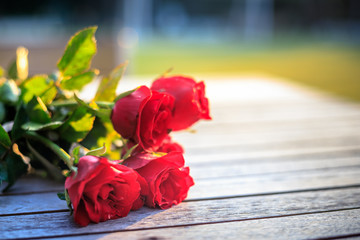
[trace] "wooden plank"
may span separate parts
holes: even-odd
[[[356,134],[360,131],[360,127],[353,127],[355,128],[331,129],[322,129],[310,128],[306,130],[300,130],[278,131],[277,132],[275,128],[273,132],[258,132],[250,133],[252,132],[242,133],[226,134],[222,133],[209,135],[201,133],[199,134],[192,134],[184,132],[180,132],[173,135],[174,139],[182,144],[186,144],[190,145],[195,144],[195,146],[214,146],[217,144],[224,145],[236,143],[259,144],[263,144],[271,142],[301,141],[310,140],[314,138],[340,138],[350,136],[359,136]]]
[[[344,238],[359,239],[360,235],[360,209],[350,210],[300,215],[261,219],[255,219],[251,221],[237,221],[208,224],[201,224],[193,226],[185,226],[173,228],[160,228],[147,230],[129,231],[102,234],[90,235],[75,237],[71,236],[71,239],[79,240],[84,239],[88,240],[95,239],[111,240],[114,239],[204,239],[213,239],[217,237],[230,240],[247,239],[331,239]],[[64,237],[54,239],[70,239]]]
[[[245,112],[256,111],[265,111],[269,109],[287,109],[288,112],[297,108],[306,110],[306,107],[311,107],[313,106],[319,110],[321,109],[326,110],[337,111],[335,110],[344,111],[356,111],[360,106],[359,102],[345,101],[331,98],[329,99],[322,99],[316,98],[291,101],[285,101],[277,99],[271,99],[269,98],[262,101],[231,101],[227,102],[222,100],[219,96],[214,99],[210,99],[210,108],[216,111],[223,111],[225,114],[231,108],[240,109]]]
[[[53,192],[59,192],[64,190],[64,188],[63,183],[56,182],[49,179],[45,179],[29,175],[21,178],[17,181],[15,185],[10,188],[10,190],[6,193],[0,192],[0,198],[1,200],[3,196],[9,195],[7,194],[16,195],[21,195],[28,194],[45,192],[45,193],[50,191]],[[6,183],[0,188],[2,189],[6,187]]]
[[[17,214],[19,215],[24,214],[37,213],[46,212],[67,211],[68,209],[65,201],[60,200],[57,196],[56,192],[52,192],[48,193],[40,193],[24,195],[16,195],[0,196],[0,217]]]
[[[352,132],[350,129],[345,131],[339,132],[335,132],[328,131],[313,133],[317,135],[312,135],[311,133],[297,132],[292,133],[262,134],[243,134],[222,136],[218,136],[214,135],[205,137],[200,134],[196,135],[182,135],[180,138],[180,135],[173,135],[173,139],[185,147],[185,149],[201,148],[203,149],[207,147],[210,149],[213,147],[218,147],[216,148],[225,147],[230,148],[235,146],[235,148],[239,146],[251,146],[255,147],[258,145],[263,146],[270,143],[270,146],[274,146],[281,147],[281,144],[296,144],[296,142],[304,142],[308,141],[315,142],[318,138],[320,141],[316,144],[321,146],[321,139],[337,139],[341,142],[341,139],[352,138],[358,138],[354,129]],[[342,143],[341,145],[350,146],[356,146],[356,142],[354,145],[351,141],[346,143]]]
[[[187,162],[192,164],[193,166],[202,164],[219,163],[247,162],[256,162],[265,161],[272,162],[288,160],[292,159],[294,161],[305,160],[328,159],[334,159],[354,157],[359,156],[360,150],[360,146],[336,147],[326,147],[298,149],[292,148],[281,150],[275,149],[273,150],[269,149],[261,150],[261,148],[256,152],[256,148],[248,149],[248,151],[239,147],[237,152],[232,145],[232,147],[221,149],[223,150],[209,148],[209,150],[202,154],[186,153],[184,155]]]
[[[210,113],[216,123],[233,123],[238,122],[243,123],[252,122],[261,123],[281,121],[298,121],[323,120],[326,118],[330,120],[334,118],[359,118],[360,116],[359,107],[345,108],[341,106],[337,107],[327,106],[319,106],[315,104],[304,105],[302,106],[280,103],[277,105],[265,105],[261,107],[256,107],[249,104],[246,108],[244,107],[233,105],[224,106],[217,108],[212,108],[210,105]]]
[[[214,134],[226,134],[255,133],[282,131],[306,130],[316,128],[328,130],[347,128],[358,128],[360,124],[359,125],[360,118],[347,118],[341,117],[339,118],[330,118],[332,119],[325,118],[317,121],[311,120],[306,119],[306,120],[283,121],[279,120],[280,121],[257,122],[256,120],[249,122],[242,122],[239,120],[235,122],[225,123],[217,121],[209,122],[200,122],[192,127],[199,132],[207,135]]]
[[[211,170],[204,169],[193,176],[196,184],[190,189],[187,201],[206,199],[213,199],[238,196],[243,196],[265,194],[274,194],[292,191],[306,191],[314,189],[320,189],[336,187],[343,187],[355,185],[360,185],[360,165],[356,166],[351,166],[347,168],[326,168],[301,171],[295,171],[254,174],[245,174],[233,177],[226,176],[226,169],[222,170],[223,177],[216,176],[216,173],[211,173]],[[4,214],[18,214],[23,212],[50,211],[66,210],[65,202],[58,199],[56,193],[58,190],[52,188],[53,192],[45,193],[22,195],[16,195],[0,196],[0,216]],[[28,183],[31,183],[36,186],[39,181],[38,179],[28,179]],[[63,187],[60,183],[58,187],[62,190]],[[205,178],[208,172],[209,177]],[[21,205],[17,204],[22,201]]]
[[[188,200],[209,199],[223,197],[228,197],[252,194],[260,194],[291,191],[297,191],[311,189],[337,187],[347,185],[356,185],[360,184],[360,167],[353,167],[349,169],[326,169],[317,171],[299,172],[295,174],[292,172],[248,176],[227,178],[205,179],[195,179],[196,184],[189,190]]]
[[[351,188],[335,190],[300,193],[266,196],[259,196],[205,201],[185,202],[167,210],[143,208],[137,211],[131,212],[126,218],[109,221],[99,224],[91,224],[87,227],[83,228],[79,228],[73,221],[71,216],[66,212],[34,214],[0,217],[0,226],[7,231],[0,231],[0,238],[9,238],[26,237],[31,238],[47,236],[61,236],[69,234],[73,235],[89,233],[95,233],[112,231],[141,229],[210,223],[225,221],[243,221],[258,218],[280,217],[284,215],[303,214],[308,214],[312,212],[339,210],[339,205],[341,209],[350,209],[360,207],[358,200],[360,196],[360,188]]]
[[[301,171],[315,171],[331,169],[336,169],[340,171],[347,168],[360,167],[360,156],[353,158],[327,159],[320,160],[316,159],[310,160],[303,160],[295,161],[292,159],[281,161],[277,161],[273,162],[269,161],[257,162],[258,161],[232,162],[227,162],[219,164],[209,164],[193,165],[189,163],[191,174],[196,180],[213,178],[215,181],[216,178],[233,177],[269,174],[276,174],[288,172],[295,174],[299,173]]]
[[[290,121],[320,121],[326,119],[338,118],[342,118],[355,119],[360,117],[359,110],[347,111],[315,111],[317,110],[304,112],[297,111],[293,112],[279,111],[274,110],[271,112],[264,111],[264,112],[259,111],[255,111],[248,113],[241,112],[241,109],[230,108],[230,112],[226,113],[219,112],[210,110],[212,116],[215,123],[245,123],[250,123],[252,122],[261,124],[269,122]]]
[[[274,128],[269,131],[259,129],[254,131],[248,131],[241,132],[234,129],[232,133],[230,129],[221,132],[213,133],[200,131],[196,134],[185,132],[171,134],[174,140],[188,147],[189,149],[204,148],[208,146],[220,147],[233,146],[241,146],[264,145],[265,149],[268,143],[270,146],[285,147],[289,145],[302,147],[303,145],[312,146],[312,145],[319,146],[323,146],[322,143],[335,146],[342,145],[357,145],[360,140],[360,134],[357,134],[360,129],[360,125],[357,127],[351,126],[347,126],[344,128],[337,128],[337,130],[333,130],[333,128],[315,128],[293,129],[286,130],[278,128]]]

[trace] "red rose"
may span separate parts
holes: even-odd
[[[180,76],[174,76],[170,77],[162,77],[154,81],[150,89],[161,92],[165,92],[171,95],[175,98],[175,105],[173,114],[173,118],[170,124],[170,128],[175,131],[185,129],[189,127],[196,122],[201,119],[206,119],[210,120],[211,118],[209,114],[209,105],[208,100],[205,96],[205,86],[203,82],[196,83],[192,78]]]
[[[79,159],[77,175],[73,174],[65,180],[65,188],[67,190],[74,209],[74,220],[82,226],[86,226],[91,222],[98,223],[98,222],[127,216],[135,201],[139,199],[140,191],[140,185],[138,181],[138,176],[135,171],[125,166],[117,164],[102,157],[84,156]],[[133,208],[140,208],[138,200]]]
[[[183,201],[187,196],[189,188],[194,185],[193,179],[189,174],[189,167],[184,167],[184,159],[181,153],[177,152],[172,152],[161,156],[143,152],[129,158],[124,161],[124,165],[125,165],[137,171],[139,175],[143,177],[147,183],[147,186],[142,184],[141,188],[148,188],[144,191],[146,194],[141,193],[146,205],[149,207],[154,207],[158,206],[163,209],[166,209]]]
[[[112,112],[111,118],[114,128],[121,136],[137,143],[142,148],[150,151],[159,147],[170,130],[169,125],[174,104],[174,98],[168,94],[155,92],[144,86],[142,86],[131,94],[117,101]]]
[[[164,140],[162,144],[157,150],[157,152],[166,152],[164,153],[177,152],[184,153],[184,151],[183,147],[179,144],[175,142],[173,142],[170,136],[167,136]]]

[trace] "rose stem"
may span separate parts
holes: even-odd
[[[25,132],[25,137],[36,140],[41,142],[46,146],[50,148],[54,153],[60,157],[69,168],[71,171],[74,167],[69,154],[67,153],[61,148],[56,144],[44,137],[37,134],[38,133],[32,132],[27,132],[26,134]]]

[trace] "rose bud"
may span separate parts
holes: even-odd
[[[131,94],[125,97],[120,99],[116,102],[112,112],[111,119],[115,130],[123,137],[139,144],[142,149],[151,151],[159,147],[164,139],[168,134],[170,130],[169,125],[172,117],[171,114],[173,110],[174,102],[174,98],[166,93],[160,93],[150,90],[147,86],[142,86]]]
[[[156,80],[152,84],[151,89],[161,92],[165,92],[171,95],[175,98],[175,105],[173,114],[173,118],[170,124],[170,128],[175,131],[184,129],[188,128],[196,122],[201,119],[211,120],[209,113],[209,105],[208,100],[205,96],[205,87],[204,82],[196,83],[192,78],[181,76],[172,76],[170,77],[162,77]]]
[[[147,186],[142,184],[142,189],[148,187],[148,189],[144,190],[141,194],[146,206],[154,208],[158,206],[162,209],[166,209],[183,201],[187,196],[189,188],[195,184],[192,178],[189,174],[189,168],[184,166],[184,158],[180,152],[173,152],[163,155],[152,154],[143,152],[135,155],[125,160],[124,165],[134,169],[147,182]]]
[[[105,157],[85,156],[80,158],[77,166],[78,170],[77,174],[73,173],[65,180],[65,188],[68,192],[74,211],[74,219],[80,226],[85,226],[92,222],[96,223],[108,220],[127,216],[131,208],[136,209],[141,207],[138,200],[140,196],[140,184],[138,181],[138,174],[128,167],[109,161]]]

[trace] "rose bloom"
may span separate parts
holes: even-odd
[[[91,222],[97,223],[103,221],[127,216],[130,210],[142,207],[138,200],[140,195],[140,184],[138,181],[138,174],[128,167],[109,161],[105,157],[85,156],[80,158],[77,166],[78,170],[77,174],[73,174],[66,179],[65,186],[67,190],[74,209],[74,220],[82,226],[86,226]],[[135,202],[136,200],[136,206],[133,206]]]
[[[175,105],[173,114],[173,118],[170,124],[170,128],[175,131],[184,129],[188,128],[196,122],[201,119],[211,120],[209,113],[209,104],[208,100],[205,96],[205,86],[203,81],[198,83],[193,79],[188,77],[180,76],[172,76],[170,77],[162,77],[156,80],[152,84],[151,89],[161,92],[165,92],[171,95],[175,98]]]
[[[158,148],[170,131],[169,124],[171,120],[174,103],[174,98],[167,94],[151,90],[145,86],[141,86],[131,94],[125,97],[120,99],[116,102],[112,112],[111,119],[115,130],[123,137],[139,144],[139,146],[143,149],[152,151]]]
[[[147,184],[141,186],[144,190],[141,194],[146,206],[153,208],[157,206],[162,209],[166,209],[183,201],[187,196],[189,188],[195,184],[192,178],[189,174],[189,168],[184,166],[184,158],[180,152],[173,152],[162,155],[147,153],[143,152],[135,155],[125,160],[123,164],[136,170],[141,177],[143,177]]]

